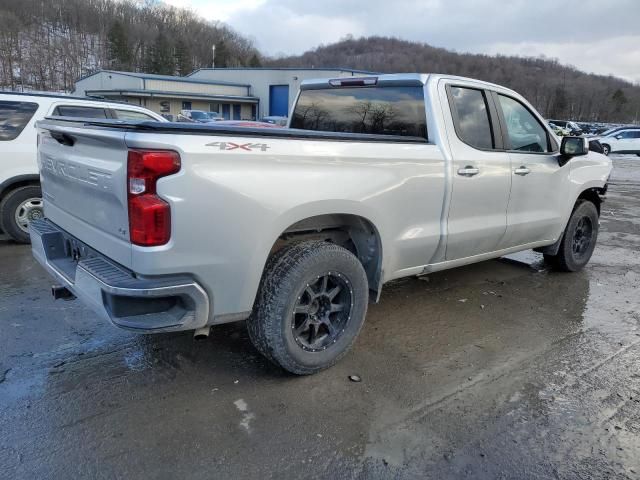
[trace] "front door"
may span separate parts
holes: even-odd
[[[570,202],[567,188],[570,169],[568,163],[560,168],[558,146],[540,119],[536,117],[528,107],[518,100],[506,95],[494,93],[493,97],[506,134],[504,139],[510,158],[512,182],[511,193],[507,213],[507,230],[499,248],[507,248],[545,240],[555,240],[559,235],[563,227],[564,206]]]
[[[443,81],[440,86],[440,97],[444,104],[450,104],[449,114],[445,114],[445,122],[453,159],[452,188],[447,227],[446,260],[453,260],[495,251],[506,231],[506,213],[511,185],[510,158],[502,147],[502,140],[497,127],[497,113],[486,91],[461,83],[447,84]]]
[[[238,104],[234,104],[233,107],[233,119],[236,120],[241,120],[241,105]]]

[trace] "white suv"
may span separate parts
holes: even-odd
[[[597,139],[602,145],[604,154],[609,155],[610,153],[629,154],[635,154],[640,156],[640,128],[629,128],[627,129],[621,128]]]
[[[63,95],[31,93],[29,94],[6,92],[0,94],[0,148],[2,152],[0,164],[0,229],[18,242],[25,243],[29,242],[28,223],[31,219],[43,217],[41,193],[37,161],[37,133],[34,127],[36,121],[48,116],[59,116],[104,119],[166,121],[163,117],[142,107],[126,104]]]

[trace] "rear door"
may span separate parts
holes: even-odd
[[[445,110],[445,121],[453,160],[452,191],[448,218],[446,260],[453,260],[495,251],[506,231],[506,213],[511,185],[510,159],[503,147],[495,108],[486,91],[473,84],[442,82],[440,86],[440,98],[444,105],[451,107]]]
[[[554,240],[562,229],[563,213],[562,205],[569,203],[567,185],[570,168],[568,164],[560,167],[558,146],[555,140],[544,126],[543,121],[531,108],[519,99],[505,94],[492,92],[504,133],[504,143],[510,157],[512,183],[511,194],[507,211],[507,231],[499,248],[507,248],[545,240]]]

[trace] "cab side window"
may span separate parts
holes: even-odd
[[[107,115],[106,110],[102,108],[93,107],[77,106],[57,106],[54,111],[52,115],[55,116],[74,117],[79,118],[95,118],[106,119]]]
[[[549,145],[548,132],[540,123],[537,119],[525,106],[515,99],[499,94],[498,97],[500,106],[505,120],[508,137],[510,144],[509,149],[524,152],[544,153],[550,151]]]
[[[115,112],[118,119],[125,120],[137,120],[156,121],[156,119],[151,116],[141,112],[128,110],[124,110],[116,109]]]
[[[485,93],[481,90],[470,88],[452,86],[450,89],[450,99],[454,110],[454,123],[456,132],[461,140],[471,146],[480,149],[491,149],[495,148],[495,143],[489,115],[489,111]]]
[[[31,119],[38,108],[38,103],[14,101],[0,101],[0,141],[9,141],[17,138]]]

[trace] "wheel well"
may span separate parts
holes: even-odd
[[[596,188],[591,188],[584,191],[578,196],[576,203],[577,204],[579,200],[586,200],[592,202],[596,206],[599,216],[601,211],[602,198],[601,197],[604,193],[604,189]]]
[[[39,185],[39,176],[25,176],[14,179],[0,185],[0,200],[9,192],[16,189],[21,187],[33,185],[35,186]]]
[[[307,240],[322,240],[332,242],[349,250],[360,260],[366,272],[370,290],[377,294],[372,298],[378,299],[381,290],[382,268],[382,252],[381,241],[377,230],[371,222],[360,216],[348,214],[328,214],[311,217],[297,222],[289,227],[283,232],[275,243],[270,253],[271,255],[285,246],[291,243]]]

